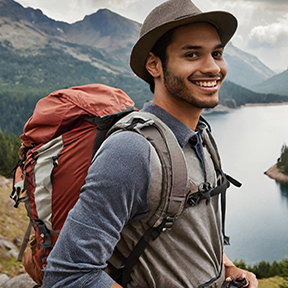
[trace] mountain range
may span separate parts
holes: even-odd
[[[260,83],[252,86],[251,88],[255,91],[261,93],[276,93],[280,95],[288,95],[288,67],[287,70],[268,79],[267,79]]]
[[[272,77],[277,74],[265,65],[255,56],[241,50],[236,47],[230,42],[225,49],[225,53],[224,56],[227,63],[228,69],[227,79],[237,84],[247,88],[251,88],[255,85]]]
[[[121,16],[107,9],[101,9],[90,15],[85,16],[83,20],[71,24],[51,19],[42,13],[40,9],[25,8],[13,0],[0,0],[0,66],[0,99],[5,105],[0,106],[1,130],[20,134],[24,123],[31,114],[36,101],[54,90],[66,87],[93,83],[102,83],[123,89],[134,101],[137,107],[141,107],[145,101],[152,99],[152,95],[147,84],[133,74],[129,66],[129,55],[132,47],[138,38],[141,24]],[[274,102],[288,102],[288,93],[279,91],[287,84],[288,73],[277,75],[256,57],[237,48],[232,43],[226,46],[225,57],[229,72],[220,92],[220,101],[222,105],[231,106],[238,106],[247,103],[260,103],[269,101]],[[257,84],[269,82],[269,90],[261,90]],[[267,97],[267,92],[285,96]],[[273,85],[278,86],[278,90],[273,90]],[[262,92],[257,94],[247,89]],[[247,94],[255,96],[246,97]],[[240,89],[239,85],[245,87]]]

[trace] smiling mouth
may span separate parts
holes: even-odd
[[[203,87],[215,87],[217,85],[217,81],[215,80],[213,81],[191,81],[198,86]]]

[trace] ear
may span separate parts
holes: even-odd
[[[154,54],[155,53],[150,52],[147,58],[145,68],[146,66],[147,71],[150,73],[153,78],[157,78],[161,76],[162,68],[162,63],[159,57]]]

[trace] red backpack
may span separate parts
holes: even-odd
[[[19,153],[21,159],[14,178],[13,190],[10,197],[15,200],[15,207],[24,202],[33,227],[35,231],[35,238],[31,240],[32,256],[24,253],[23,263],[27,271],[37,284],[41,284],[43,275],[40,271],[46,266],[46,259],[55,243],[66,218],[79,196],[80,190],[84,183],[91,160],[97,148],[92,145],[100,146],[104,138],[94,141],[96,136],[101,137],[99,130],[106,131],[119,119],[128,113],[135,110],[133,101],[122,90],[98,84],[94,84],[60,90],[52,93],[38,102],[32,116],[27,122],[24,128],[24,134],[20,136],[22,143]],[[28,241],[26,240],[20,256],[21,261],[24,248]],[[30,236],[30,231],[26,232],[26,238]],[[31,272],[31,260],[34,266]]]

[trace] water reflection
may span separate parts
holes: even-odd
[[[278,182],[279,188],[280,186],[281,195],[284,199],[288,201],[288,183],[282,183]]]
[[[288,215],[288,184],[280,184],[264,175],[263,171],[272,165],[279,156],[283,143],[288,143],[288,133],[282,131],[287,131],[288,115],[288,105],[282,106],[268,106],[250,107],[234,110],[229,113],[214,116],[210,114],[205,116],[212,126],[213,134],[217,142],[225,171],[242,181],[243,185],[240,189],[230,188],[227,194],[227,208],[226,229],[231,237],[231,246],[225,247],[225,251],[231,260],[242,259],[250,265],[264,261],[280,261],[287,255],[288,247],[288,231],[287,227]],[[243,207],[245,207],[245,213],[243,213]]]

